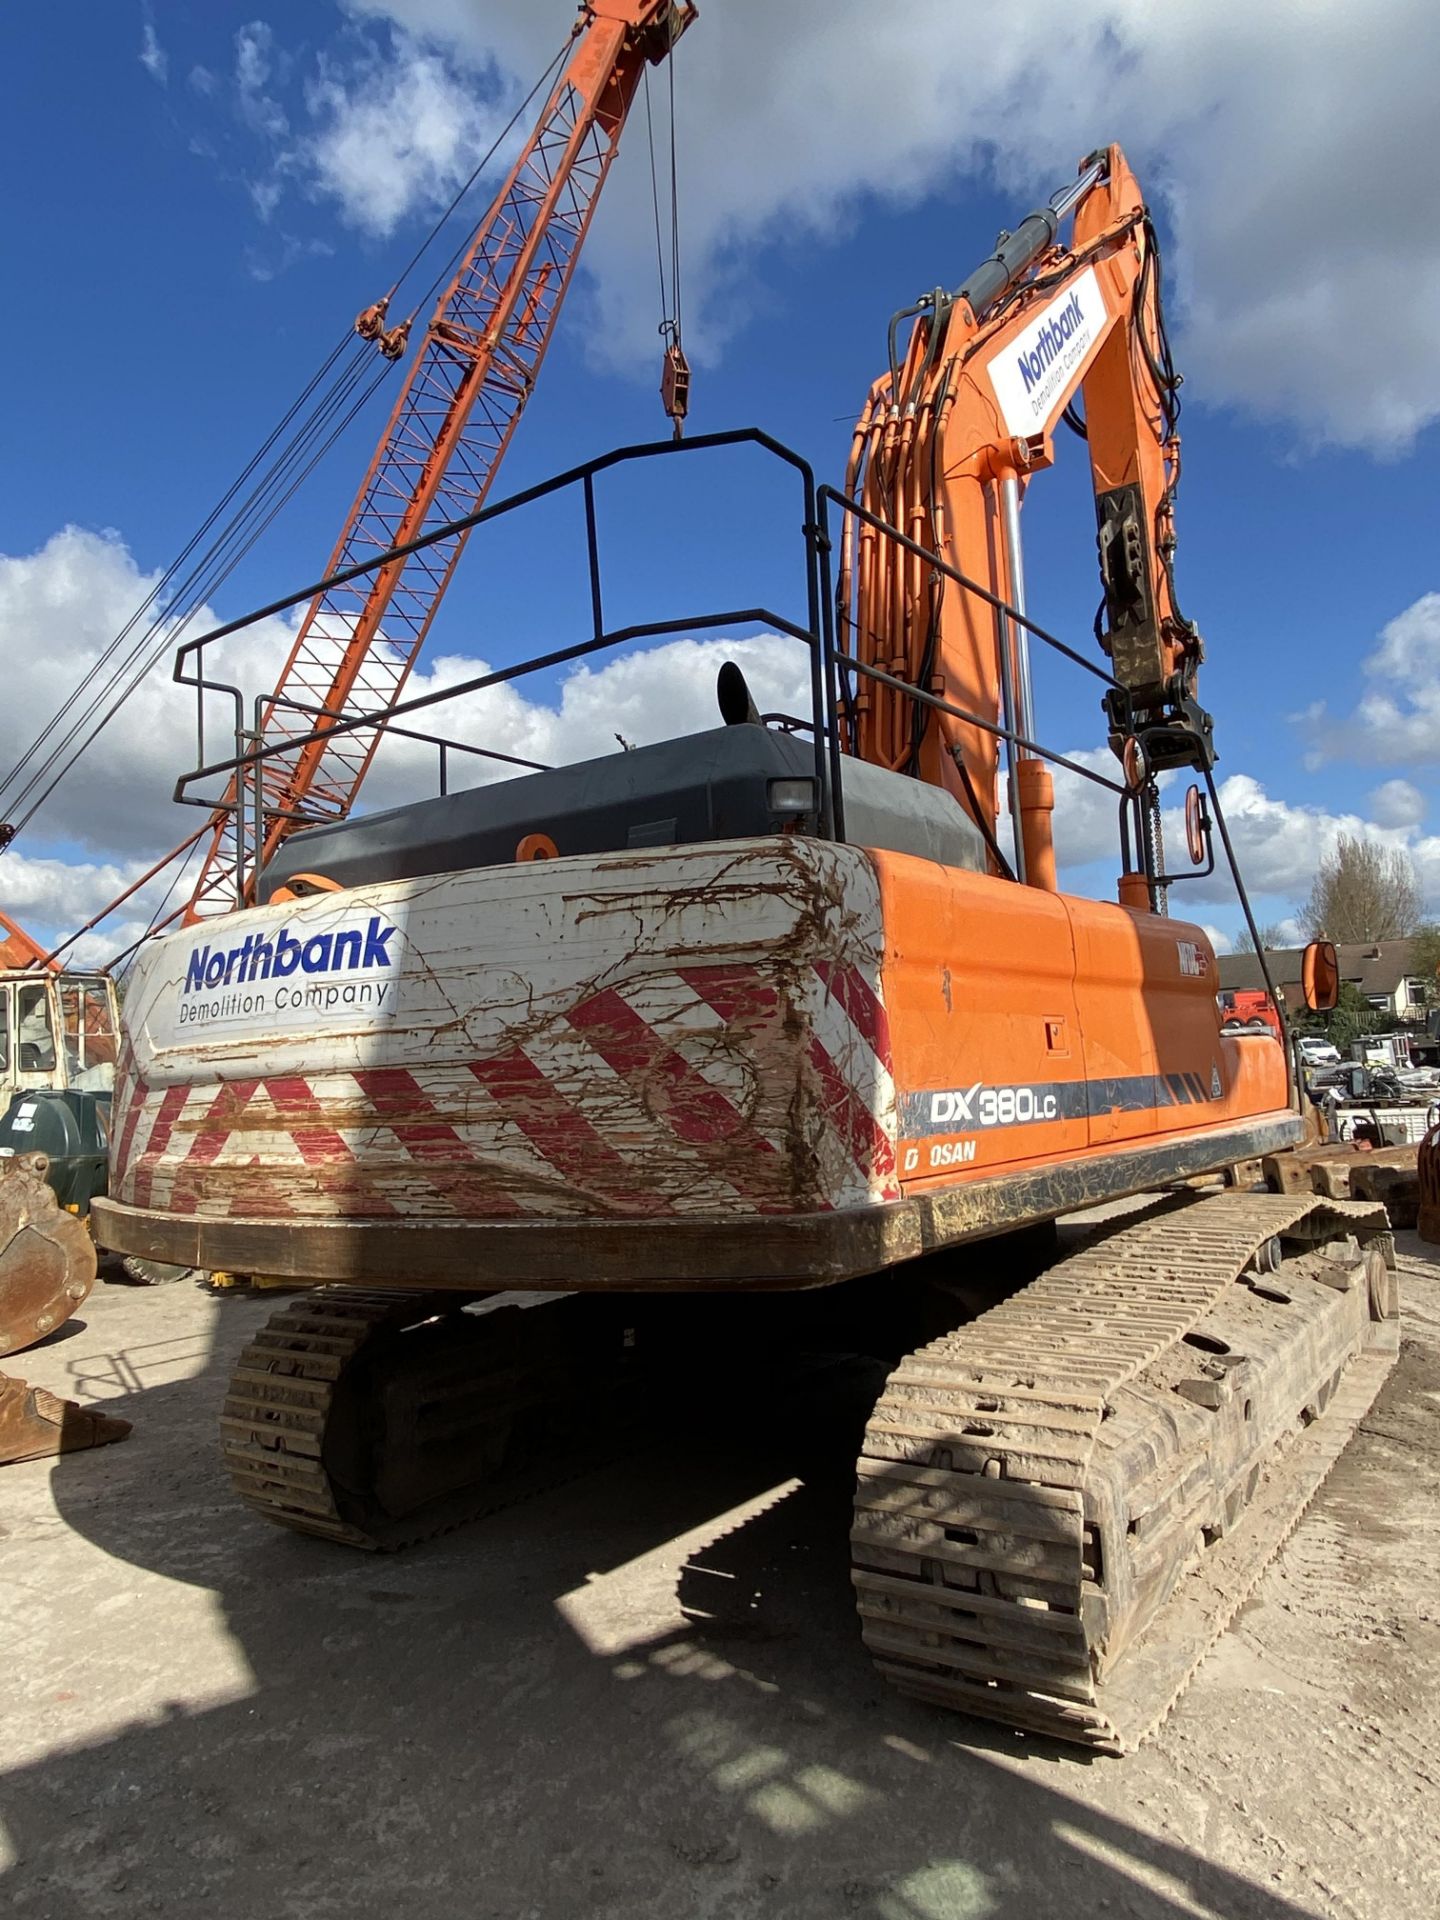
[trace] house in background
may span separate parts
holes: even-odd
[[[1423,1023],[1426,1015],[1426,978],[1416,970],[1413,942],[1404,938],[1378,942],[1336,943],[1341,979],[1353,985],[1376,1011],[1399,1020]],[[1304,1009],[1301,983],[1302,949],[1266,950],[1271,972],[1287,1011],[1294,1013]],[[1219,956],[1220,983],[1223,989],[1264,989],[1265,983],[1258,956],[1252,953],[1238,953]]]

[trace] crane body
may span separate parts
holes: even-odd
[[[673,0],[585,0],[567,61],[535,125],[439,301],[330,559],[329,577],[469,513],[484,501],[537,377],[645,64],[665,59],[696,11]],[[264,762],[262,803],[252,819],[233,780],[217,811],[186,919],[192,922],[252,898],[258,869],[297,827],[344,818],[355,798],[381,736],[324,732],[323,721],[357,702],[376,710],[398,701],[466,542],[463,532],[372,574],[318,594],[307,609],[258,730],[263,743],[295,739],[295,749]],[[365,309],[356,328],[391,358],[402,354],[410,323],[386,330],[388,299]]]
[[[812,734],[762,720],[733,666],[721,673],[719,725],[700,733],[293,835],[265,863],[255,906],[153,943],[129,987],[111,1198],[98,1209],[105,1242],[147,1258],[285,1276],[313,1286],[246,1350],[225,1404],[225,1455],[241,1498],[279,1524],[363,1548],[394,1548],[494,1505],[549,1458],[581,1452],[625,1394],[766,1353],[855,1342],[891,1367],[858,1460],[853,1571],[865,1640],[886,1677],[918,1697],[1113,1751],[1153,1728],[1373,1396],[1397,1346],[1393,1254],[1380,1208],[1189,1184],[1304,1134],[1285,1050],[1270,1033],[1222,1032],[1214,951],[1202,927],[1168,916],[1155,777],[1185,765],[1210,784],[1211,728],[1196,699],[1200,640],[1174,603],[1174,399],[1149,219],[1122,155],[1109,148],[955,294],[924,302],[861,413],[844,490],[821,495],[843,518],[839,542],[809,524],[811,560],[838,552],[835,624],[805,631],[820,659]],[[1051,778],[1029,691],[1017,508],[1077,390],[1084,396],[1104,595],[1100,676],[1123,866],[1117,901],[1084,900],[1055,883]],[[1029,1279],[1015,1237],[1094,1204],[1159,1193]],[[1186,817],[1195,864],[1210,850],[1211,818],[1199,786]],[[1008,853],[1001,755],[1012,777]]]

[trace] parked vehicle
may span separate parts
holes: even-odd
[[[1297,1043],[1304,1065],[1312,1067],[1330,1067],[1340,1064],[1342,1056],[1333,1043],[1319,1036],[1301,1036]]]
[[[1267,992],[1255,989],[1226,989],[1216,995],[1222,1012],[1225,1031],[1247,1029],[1257,1031],[1268,1030],[1278,1039],[1282,1039],[1282,1028],[1277,1009]]]

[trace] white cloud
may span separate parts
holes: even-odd
[[[1296,804],[1271,796],[1261,782],[1247,774],[1232,774],[1220,783],[1219,796],[1248,892],[1301,903],[1306,898],[1321,859],[1333,850],[1341,835],[1404,849],[1412,857],[1430,910],[1440,907],[1440,836],[1417,834],[1415,821],[1393,826],[1350,812],[1332,812],[1321,806]],[[1228,873],[1217,838],[1218,871],[1212,878],[1184,883],[1172,897],[1172,909],[1181,910],[1179,902],[1228,900],[1231,896]],[[1164,812],[1164,831],[1168,848],[1183,849],[1183,815],[1178,808]],[[1183,865],[1184,853],[1172,852],[1171,859]]]
[[[278,58],[272,29],[267,23],[257,20],[240,27],[235,36],[235,80],[242,118],[258,133],[272,141],[282,139],[289,131],[289,119],[281,103],[269,90],[273,78],[279,80],[284,63]]]
[[[153,674],[57,790],[20,843],[0,856],[0,903],[41,936],[65,933],[98,909],[201,821],[201,814],[174,807],[169,796],[177,774],[194,763],[194,698],[162,672]],[[801,646],[777,635],[738,639],[681,639],[569,671],[543,695],[509,683],[428,711],[416,725],[538,762],[557,764],[613,751],[617,734],[638,745],[715,725],[715,670],[728,657],[742,664],[762,711],[808,712],[808,659]],[[0,645],[7,660],[7,698],[0,706],[0,769],[11,769],[41,724],[84,680],[90,666],[155,584],[118,537],[68,526],[30,555],[0,557]],[[1371,795],[1369,816],[1277,799],[1253,776],[1234,772],[1219,791],[1251,894],[1294,904],[1305,897],[1319,860],[1343,832],[1406,849],[1415,863],[1431,913],[1440,912],[1440,834],[1423,833],[1424,795],[1407,780],[1387,780]],[[1103,875],[1119,871],[1116,796],[1058,769],[1055,832],[1064,872],[1110,892]],[[367,808],[394,805],[435,791],[435,750],[392,738],[382,746],[363,796]],[[274,619],[222,644],[215,666],[250,693],[272,686],[294,629]],[[486,671],[480,660],[452,654],[422,664],[406,690],[414,696],[454,686]],[[1223,864],[1218,876],[1176,888],[1171,908],[1187,918],[1235,902]],[[1424,646],[1404,619],[1388,627],[1382,646],[1398,670],[1424,671]],[[1168,785],[1163,825],[1172,864],[1184,861],[1178,779]],[[504,776],[497,770],[456,755],[450,777],[456,786]],[[105,957],[140,929],[109,929],[84,949],[88,958]],[[217,708],[210,717],[209,755],[222,758],[229,717]],[[1106,749],[1082,749],[1071,757],[1110,777],[1115,765]],[[127,921],[150,911],[169,882],[168,874],[125,911]],[[204,608],[189,631],[202,632],[218,617]]]
[[[1341,831],[1364,836],[1367,824],[1356,816],[1335,816],[1318,807],[1300,806],[1272,797],[1261,782],[1248,774],[1232,774],[1219,784],[1219,797],[1248,891],[1297,899],[1307,894],[1319,861],[1334,845]],[[1217,871],[1213,879],[1187,882],[1180,891],[1185,898],[1212,899],[1230,894],[1230,883],[1217,833]],[[1184,871],[1184,822],[1179,808],[1164,819],[1165,836],[1179,869]]]
[[[395,35],[389,53],[341,65],[326,59],[305,95],[317,129],[305,142],[301,153],[314,190],[336,200],[350,223],[369,233],[384,237],[412,210],[432,211],[446,205],[493,141],[510,113],[477,98],[474,77],[459,78],[438,52],[424,50],[403,33]]]
[[[530,699],[513,682],[438,706],[417,722],[441,734],[551,766],[616,752],[618,735],[635,747],[708,729],[719,724],[715,685],[718,668],[727,658],[741,665],[760,710],[806,715],[809,709],[809,656],[799,644],[773,634],[749,638],[704,640],[678,639],[592,667],[582,662],[566,674],[554,704]],[[437,752],[412,742],[390,738],[380,748],[364,793],[367,807],[382,808],[435,791]],[[448,655],[410,678],[407,699],[458,684],[486,671],[483,661]],[[504,777],[509,770],[458,754],[450,761],[450,784],[455,788]]]
[[[1052,821],[1057,860],[1063,868],[1074,868],[1100,861],[1111,861],[1118,876],[1120,857],[1118,796],[1062,767],[1052,766],[1056,805]],[[1113,754],[1106,748],[1068,750],[1065,757],[1114,782],[1120,778],[1120,767]]]
[[[1425,797],[1410,781],[1398,778],[1384,782],[1370,793],[1369,798],[1370,812],[1378,824],[1385,827],[1402,828],[1418,826],[1424,818],[1427,808]]]
[[[60,785],[16,844],[0,855],[0,904],[40,937],[59,938],[99,910],[202,822],[202,813],[172,804],[175,777],[195,764],[194,694],[174,684],[163,667],[152,673]],[[729,640],[680,640],[568,672],[548,702],[508,684],[459,699],[417,719],[416,726],[541,763],[558,764],[618,750],[617,733],[637,746],[716,725],[715,674],[727,657],[742,664],[762,711],[808,712],[808,654],[794,642],[773,635]],[[119,536],[66,527],[32,555],[0,556],[0,646],[8,663],[5,702],[0,703],[0,769],[6,774],[4,810],[19,818],[10,774],[42,725],[83,682],[93,663],[153,587],[158,576],[140,569]],[[398,804],[436,791],[436,750],[392,737],[381,747],[363,794],[368,809]],[[292,638],[289,625],[271,619],[215,649],[216,678],[232,679],[250,694],[272,686]],[[422,666],[406,689],[413,696],[460,684],[487,671],[483,661],[449,654]],[[505,775],[495,764],[456,754],[449,775],[455,787]],[[143,917],[129,933],[111,926],[82,949],[89,959],[106,957],[142,930]],[[218,703],[209,716],[207,758],[225,758],[230,717]],[[171,882],[169,871],[123,910],[128,919],[155,906]],[[200,634],[220,617],[205,607],[188,631]]]
[[[1179,282],[1188,304],[1182,357],[1198,394],[1292,423],[1306,437],[1398,453],[1440,409],[1440,360],[1433,352],[1430,317],[1440,303],[1440,236],[1431,217],[1429,173],[1414,157],[1430,150],[1440,14],[1427,0],[1312,0],[1300,15],[1290,0],[1259,0],[1242,11],[1201,0],[1079,0],[1061,13],[1043,0],[1019,0],[987,15],[984,35],[963,31],[953,0],[919,0],[879,13],[872,0],[831,0],[823,9],[731,0],[707,8],[676,56],[689,341],[697,357],[714,356],[760,297],[746,261],[758,241],[843,233],[866,201],[907,205],[963,176],[994,175],[1017,203],[1067,178],[1078,155],[1108,137],[1123,143],[1178,233]],[[334,163],[319,178],[357,223],[384,231],[406,208],[433,204],[440,174],[458,178],[462,102],[436,72],[428,74],[430,158],[417,166],[408,122],[375,115],[375,78],[362,61],[353,86],[333,64],[321,102],[329,151],[347,154],[350,121],[370,135],[369,169]],[[432,48],[477,72],[493,59],[528,83],[569,25],[566,8],[524,0],[345,0],[352,16],[398,27],[393,93],[401,98]],[[598,353],[624,360],[654,355],[653,234],[643,140],[631,137],[586,254],[596,285],[589,337]],[[934,277],[954,285],[971,265],[935,234]]]
[[[147,18],[142,22],[142,43],[139,58],[140,63],[159,85],[166,85],[168,77],[168,57],[160,44],[153,22]]]
[[[1343,834],[1405,849],[1413,860],[1430,913],[1440,913],[1440,835],[1423,835],[1424,799],[1407,781],[1388,781],[1371,796],[1371,817],[1276,798],[1253,776],[1236,772],[1219,783],[1219,797],[1248,894],[1300,905],[1308,895],[1318,865]],[[1093,869],[1106,863],[1119,872],[1119,842],[1115,796],[1057,767],[1054,833],[1063,886],[1094,879]],[[1203,906],[1225,905],[1240,916],[1228,867],[1217,833],[1215,874],[1178,883],[1170,895],[1171,913],[1195,919]],[[1188,872],[1182,804],[1165,804],[1162,809],[1162,833],[1171,871]],[[1106,750],[1073,750],[1066,756],[1113,778],[1115,762]],[[1166,791],[1178,801],[1182,779],[1169,777]],[[1282,918],[1288,936],[1300,937],[1297,924]]]
[[[150,860],[116,861],[72,861],[25,855],[17,846],[0,855],[0,895],[6,913],[37,940],[57,945],[129,889],[151,865]],[[169,893],[170,873],[141,887],[120,910],[125,917],[108,919],[100,930],[82,935],[63,955],[64,964],[78,967],[103,965],[146,931],[152,913],[165,913],[184,896]]]
[[[18,821],[23,807],[11,773],[44,724],[73,698],[99,656],[154,587],[158,576],[139,569],[118,535],[66,526],[32,555],[0,556],[0,647],[6,660],[6,699],[0,703],[0,768],[4,773],[4,816]],[[174,806],[169,795],[177,774],[193,763],[195,732],[194,694],[174,684],[163,667],[149,674],[128,704],[48,799],[18,845],[0,856],[0,891],[9,886],[13,860],[31,847],[62,844],[115,863],[139,857],[145,865],[198,826],[200,814]],[[257,689],[272,684],[288,644],[289,628],[277,619],[236,638],[218,656],[242,683]],[[231,719],[218,705],[212,712],[208,750],[217,757]],[[86,692],[66,721],[94,719],[107,702]],[[218,622],[211,610],[201,608],[189,632],[195,634]]]
[[[246,181],[251,200],[262,222],[269,222],[283,196],[283,185],[279,180],[272,178]]]
[[[1370,687],[1347,718],[1331,721],[1322,701],[1298,717],[1313,734],[1316,743],[1309,762],[1313,767],[1340,756],[1381,765],[1434,765],[1440,762],[1440,592],[1427,592],[1383,627],[1376,648],[1365,658],[1364,669]],[[1390,781],[1381,793],[1409,786],[1405,781]]]

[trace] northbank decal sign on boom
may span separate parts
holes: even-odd
[[[1107,313],[1093,267],[1079,277],[1071,290],[1050,303],[995,359],[989,372],[1009,433],[1027,439],[1041,432],[1054,413],[1057,404],[1104,328]]]
[[[269,1027],[292,1025],[296,1016],[307,1018],[361,1009],[372,1015],[389,1011],[396,991],[393,978],[401,942],[398,927],[374,914],[342,920],[320,931],[295,933],[283,925],[273,932],[251,931],[234,944],[199,944],[190,951],[180,985],[177,1026],[188,1027],[262,1021]]]

